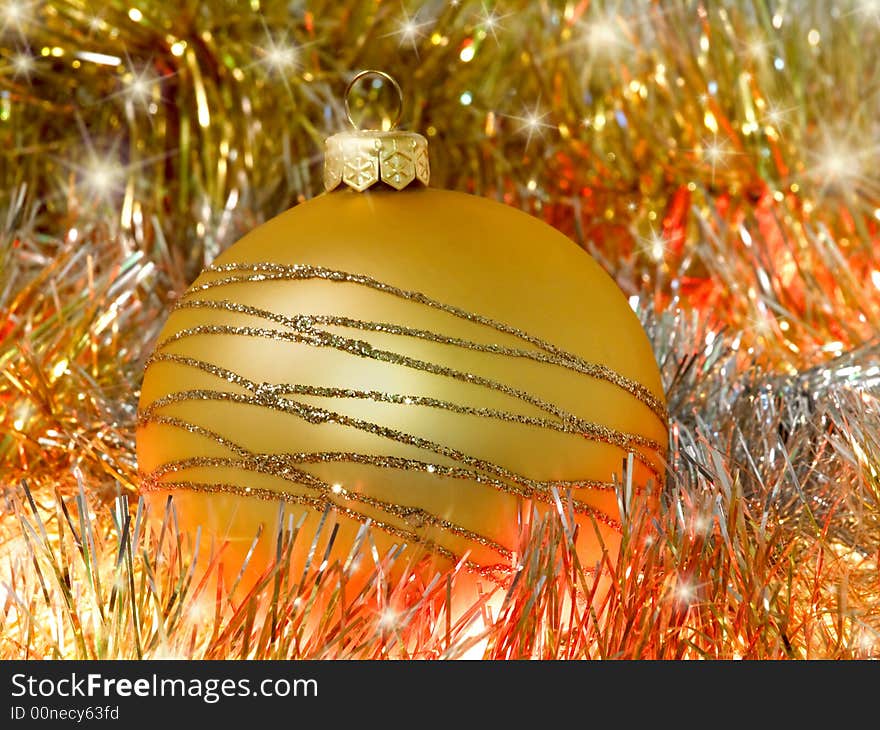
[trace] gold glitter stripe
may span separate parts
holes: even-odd
[[[282,491],[246,487],[225,483],[203,483],[202,482],[181,481],[144,485],[145,491],[162,491],[179,489],[205,493],[225,493],[277,502],[281,500],[310,507],[318,511],[322,511],[329,507],[341,514],[362,524],[368,524],[384,532],[407,542],[421,545],[430,551],[440,555],[456,564],[462,562],[466,569],[494,581],[502,583],[503,577],[512,574],[513,566],[501,564],[486,566],[467,560],[461,561],[460,557],[447,548],[417,534],[369,517],[345,506],[334,503],[319,497],[315,497]]]
[[[174,309],[196,309],[203,308],[235,312],[275,322],[301,332],[325,332],[317,329],[315,325],[335,326],[416,338],[440,344],[448,345],[479,352],[526,359],[557,366],[593,377],[593,365],[579,360],[573,355],[562,356],[493,344],[483,344],[461,338],[451,337],[430,331],[382,322],[368,321],[333,315],[298,315],[291,317],[260,308],[224,300],[180,299],[175,305]]]
[[[226,447],[242,455],[242,459],[223,457],[195,457],[167,462],[141,478],[142,487],[146,490],[167,488],[172,482],[162,481],[164,476],[194,467],[225,467],[240,468],[272,476],[316,490],[325,497],[328,504],[335,505],[332,496],[352,501],[360,502],[410,523],[416,522],[418,527],[430,525],[491,549],[508,560],[513,556],[508,549],[490,538],[432,514],[424,509],[388,503],[369,496],[351,492],[340,486],[335,487],[309,473],[291,466],[303,463],[351,462],[385,468],[422,471],[452,478],[479,481],[477,472],[400,457],[371,455],[342,452],[325,452],[282,454],[257,454],[211,431],[174,417],[154,416],[150,422],[171,425],[218,440]],[[588,515],[619,532],[621,528],[619,522],[609,519],[607,513],[575,501],[572,506],[575,512]],[[548,488],[583,487],[585,483],[545,482]],[[481,482],[504,488],[503,482],[483,478]],[[291,494],[280,489],[279,494]]]
[[[403,520],[414,528],[429,526],[441,529],[491,549],[508,560],[512,554],[508,549],[490,538],[433,514],[421,508],[386,502],[370,496],[347,490],[340,485],[335,487],[321,479],[292,465],[298,463],[291,455],[271,454],[261,454],[242,459],[223,457],[194,457],[168,462],[144,477],[144,483],[148,485],[161,485],[163,476],[192,468],[205,467],[234,468],[271,476],[318,491],[331,506],[337,506],[336,499],[362,503]],[[348,461],[370,464],[384,468],[407,468],[401,464],[395,465],[393,459],[378,456],[371,459],[365,455],[340,454]],[[355,460],[352,456],[362,457]]]
[[[636,446],[659,452],[662,448],[658,442],[638,434],[633,434],[579,419],[573,414],[562,412],[567,421],[574,422],[576,426],[494,409],[464,406],[447,401],[428,397],[352,389],[290,384],[257,384],[232,370],[197,359],[171,353],[162,353],[157,351],[148,362],[173,362],[198,369],[226,381],[245,388],[260,397],[273,396],[276,400],[290,394],[332,398],[368,399],[377,402],[430,407],[449,411],[464,415],[470,415],[543,428],[570,434],[581,435],[593,440],[602,441],[629,451]]]
[[[282,455],[296,463],[352,462],[383,466],[387,464],[394,468],[410,470],[419,470],[452,478],[473,480],[478,472],[404,457],[367,455],[351,452],[297,452]],[[179,418],[153,413],[149,419],[149,424],[170,425],[213,440],[244,458],[268,458],[276,455],[253,452],[213,431]],[[579,480],[549,480],[536,482],[545,490],[565,491],[571,489],[583,489],[609,491],[616,488],[615,482],[587,479]],[[165,464],[142,478],[155,478],[165,473]]]
[[[402,457],[362,454],[351,452],[315,452],[298,454],[251,454],[242,458],[198,456],[168,462],[142,477],[148,483],[158,482],[167,474],[194,467],[234,467],[269,475],[310,488],[366,503],[398,516],[403,516],[402,509],[408,515],[423,514],[422,520],[437,520],[437,526],[447,521],[416,507],[385,503],[377,499],[346,490],[340,485],[338,489],[312,474],[297,468],[297,464],[343,462],[369,465],[381,468],[424,472],[451,478],[472,481],[505,490],[506,486],[503,481],[482,476],[476,472]],[[589,515],[615,529],[620,529],[619,523],[601,510],[574,499],[572,505],[575,513]],[[480,535],[477,542],[490,547],[491,539]],[[548,490],[559,487],[556,483],[541,482]],[[506,552],[505,548],[496,544],[498,551]],[[448,523],[459,530],[464,530]]]
[[[367,421],[352,418],[330,410],[314,407],[292,399],[278,396],[268,390],[262,390],[251,381],[231,371],[205,363],[210,372],[216,370],[215,375],[245,388],[254,393],[252,397],[220,391],[197,389],[169,394],[156,400],[139,414],[138,423],[145,423],[155,411],[172,403],[190,400],[222,400],[239,402],[245,404],[271,408],[296,415],[312,423],[333,422],[356,428],[403,443],[434,452],[473,465],[488,465],[489,463],[453,450],[442,451],[445,447],[430,441]],[[624,450],[628,450],[625,435],[602,426],[596,426],[597,432],[592,438],[606,442]],[[504,476],[533,487],[541,483],[514,475],[491,463],[491,470],[498,474],[504,472]],[[659,472],[639,451],[631,451],[634,457],[659,480]],[[573,434],[586,435],[581,431],[566,431]]]
[[[514,473],[496,464],[473,457],[451,448],[374,423],[313,407],[287,399],[285,404],[261,402],[258,398],[220,391],[192,390],[170,394],[156,400],[139,419],[139,426],[150,424],[154,411],[167,405],[188,400],[201,401],[210,400],[231,402],[266,407],[294,415],[312,423],[335,423],[356,428],[385,438],[439,454],[454,461],[462,462],[480,471],[492,474],[500,480],[490,479],[478,473],[474,478],[475,482],[496,486],[518,496],[537,499],[550,504],[554,503],[553,495],[546,490],[545,484]],[[574,501],[577,512],[593,513],[596,518],[612,527],[618,524],[611,517],[584,503]]]
[[[170,425],[210,439],[236,453],[245,457],[254,455],[253,453],[241,445],[227,438],[216,432],[185,420],[172,416],[152,414],[147,422],[160,425]],[[138,416],[138,427],[143,426],[146,422],[141,421],[141,413]]]
[[[375,348],[363,341],[344,338],[324,332],[307,333],[283,332],[272,329],[223,325],[201,325],[182,329],[157,344],[157,353],[169,345],[188,337],[203,335],[227,335],[263,338],[329,347],[360,356],[386,362],[488,388],[530,404],[556,416],[572,427],[567,432],[585,435],[626,448],[626,444],[618,442],[620,432],[600,424],[584,421],[575,415],[538,397],[496,381],[395,353]],[[631,439],[641,439],[645,447],[660,450],[658,443],[639,435],[631,435]]]
[[[218,274],[240,272],[248,272],[243,276],[232,276],[218,279],[190,288],[179,301],[184,301],[194,293],[232,284],[277,280],[297,280],[320,279],[332,282],[357,284],[410,301],[416,302],[468,321],[477,323],[515,337],[579,366],[584,374],[609,382],[624,390],[647,406],[666,427],[668,420],[666,409],[662,402],[642,384],[618,373],[604,365],[588,362],[549,343],[514,327],[433,299],[420,292],[405,290],[364,275],[307,265],[285,265],[261,262],[252,264],[244,263],[234,263],[208,266],[204,272]]]

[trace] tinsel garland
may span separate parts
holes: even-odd
[[[880,6],[872,0],[716,2],[365,2],[5,0],[0,7],[0,398],[0,657],[438,657],[854,658],[880,655],[877,561],[880,544],[880,411],[876,397],[880,375],[880,184]],[[664,374],[671,420],[669,467],[659,516],[631,515],[609,596],[598,612],[589,608],[590,582],[573,557],[564,509],[523,536],[522,568],[503,600],[480,602],[465,617],[451,617],[447,603],[455,572],[424,586],[385,583],[380,565],[370,586],[347,605],[338,590],[342,566],[314,566],[295,582],[283,568],[291,543],[311,535],[281,534],[281,562],[247,600],[234,604],[192,579],[189,536],[177,536],[171,513],[162,530],[147,522],[136,495],[134,417],[142,369],[170,303],[218,252],[268,217],[319,192],[321,142],[344,125],[340,94],[356,69],[378,67],[397,77],[408,96],[403,125],[430,137],[433,185],[497,198],[541,217],[582,244],[616,278],[645,323]]]

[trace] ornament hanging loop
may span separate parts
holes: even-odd
[[[327,192],[342,186],[361,192],[375,185],[384,185],[397,190],[401,190],[415,183],[428,186],[430,174],[427,140],[421,134],[397,129],[403,110],[403,93],[397,81],[388,74],[377,70],[368,69],[358,72],[349,83],[344,93],[344,105],[347,118],[354,130],[334,134],[325,140],[324,182]],[[397,110],[394,116],[383,119],[383,129],[362,129],[352,120],[350,99],[354,86],[362,79],[369,76],[379,77],[397,93]]]
[[[355,129],[361,129],[352,118],[350,103],[350,98],[355,86],[361,79],[374,76],[380,78],[392,87],[397,97],[397,106],[395,115],[391,118],[389,129],[396,129],[401,119],[403,108],[403,93],[401,88],[397,81],[390,75],[382,71],[371,69],[367,69],[359,72],[353,77],[347,86],[344,95],[344,103],[346,115],[349,122]]]

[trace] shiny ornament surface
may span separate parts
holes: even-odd
[[[665,408],[659,374],[648,340],[619,288],[592,258],[560,233],[522,212],[482,198],[432,189],[336,191],[297,206],[247,234],[206,269],[174,307],[146,369],[139,410],[138,453],[144,495],[158,507],[173,493],[180,523],[227,543],[228,555],[244,557],[259,528],[263,533],[252,561],[256,566],[271,559],[280,503],[310,537],[326,514],[339,525],[331,556],[344,560],[361,526],[369,520],[379,553],[403,543],[410,557],[428,556],[438,570],[462,559],[470,571],[500,580],[511,570],[521,523],[532,507],[552,510],[569,489],[580,530],[579,554],[588,567],[601,557],[601,541],[615,553],[621,518],[612,482],[631,451],[636,488],[658,481],[666,439]]]

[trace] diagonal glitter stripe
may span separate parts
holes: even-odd
[[[402,529],[392,524],[371,518],[346,506],[330,503],[329,505],[337,512],[362,524],[367,524],[408,543],[418,544],[433,552],[442,556],[456,564],[460,562],[470,571],[499,583],[503,582],[502,576],[507,576],[515,570],[509,565],[501,564],[485,566],[467,559],[463,561],[456,553],[430,539],[424,538],[413,532]],[[276,502],[280,500],[303,505],[319,511],[325,510],[329,503],[324,498],[259,488],[242,487],[238,485],[226,483],[203,483],[183,480],[184,481],[164,482],[160,485],[152,484],[142,487],[147,491],[162,491],[179,489],[205,493],[226,493]]]
[[[174,309],[212,309],[239,313],[278,323],[300,332],[324,332],[314,325],[334,326],[411,337],[479,352],[526,359],[562,367],[589,376],[594,376],[593,365],[586,363],[571,355],[563,356],[493,344],[483,344],[430,331],[382,322],[368,321],[333,315],[297,315],[292,317],[256,307],[226,300],[180,299],[175,305]]]
[[[232,284],[278,280],[297,280],[320,279],[337,283],[350,283],[363,286],[407,300],[416,302],[468,321],[486,326],[529,343],[544,351],[579,365],[584,373],[592,377],[612,383],[645,404],[658,418],[665,427],[668,421],[666,409],[662,402],[643,385],[601,364],[587,362],[547,342],[514,327],[481,315],[433,299],[422,293],[399,288],[365,275],[307,265],[286,265],[262,262],[258,263],[233,263],[208,266],[204,273],[224,273],[247,272],[241,276],[232,276],[214,280],[189,288],[180,301],[185,301],[194,293]]]
[[[318,492],[331,507],[338,507],[337,499],[364,504],[401,519],[413,527],[431,526],[436,527],[494,550],[504,558],[509,559],[512,554],[510,550],[488,537],[433,514],[419,507],[390,503],[371,496],[347,490],[339,485],[332,486],[327,482],[294,466],[300,461],[290,455],[270,454],[260,454],[245,458],[215,457],[193,457],[169,462],[145,477],[147,487],[160,488],[163,483],[162,477],[192,468],[203,467],[235,468],[276,477]],[[412,469],[406,462],[411,460],[343,454],[346,461],[354,461],[383,468]],[[590,512],[600,519],[599,510],[594,510]],[[292,494],[286,490],[279,490],[280,494]]]
[[[337,507],[334,498],[362,503],[419,527],[427,525],[446,531],[496,551],[502,558],[511,559],[512,553],[507,548],[488,537],[433,514],[421,508],[390,503],[336,486],[296,467],[297,464],[311,463],[348,462],[366,464],[377,467],[423,472],[472,481],[479,481],[477,472],[401,457],[372,455],[342,452],[324,452],[285,454],[257,454],[208,430],[174,417],[156,416],[150,422],[172,425],[218,440],[226,447],[240,454],[244,458],[214,457],[193,457],[167,462],[141,478],[142,488],[147,491],[167,488],[173,482],[163,481],[164,476],[195,467],[226,467],[239,468],[276,477],[318,491],[325,501],[324,506]],[[575,512],[588,515],[619,532],[621,528],[619,523],[600,510],[574,501],[572,505]],[[503,482],[483,477],[480,481],[503,489]],[[546,486],[560,488],[573,487],[574,483],[552,482]],[[286,490],[278,490],[279,498],[292,494]],[[245,493],[251,494],[253,490],[244,487]]]
[[[173,426],[210,439],[233,452],[245,457],[254,455],[252,451],[214,431],[180,418],[171,416],[152,413],[147,421],[141,421],[141,414],[138,415],[138,428],[149,423]]]
[[[278,400],[289,394],[313,396],[317,397],[363,399],[400,405],[430,407],[468,415],[539,427],[564,433],[580,435],[614,445],[626,450],[636,446],[660,452],[660,444],[639,434],[633,434],[579,419],[572,414],[563,413],[574,425],[488,408],[476,408],[429,397],[352,389],[291,384],[257,384],[232,370],[197,359],[171,353],[162,353],[157,351],[148,362],[172,362],[201,370],[225,381],[242,387],[261,397],[272,396]]]
[[[226,381],[240,386],[254,394],[254,399],[241,401],[252,405],[277,406],[283,411],[290,404],[307,407],[301,403],[278,394],[278,388],[284,389],[285,385],[257,384],[231,370],[195,359],[168,353],[158,353],[150,360],[155,362],[168,361],[177,362],[200,369]],[[651,440],[638,435],[628,434],[597,424],[586,422],[575,423],[574,427],[564,424],[546,423],[553,425],[545,427],[603,442],[633,453],[634,457],[659,481],[661,476],[655,466],[639,451],[633,450],[632,446],[642,446],[659,452],[659,445]],[[195,400],[201,397],[200,393],[186,391],[164,396],[150,404],[139,416],[141,420],[148,417],[157,409],[175,401]],[[317,388],[314,393],[309,386],[294,386],[307,395],[330,392],[336,392],[339,398],[346,390]],[[533,425],[529,417],[512,414],[507,414],[512,422]],[[338,421],[346,416],[333,412],[326,412],[332,414],[333,420]],[[404,433],[406,444],[417,437]],[[493,411],[474,414],[492,418]],[[445,402],[429,399],[436,408]],[[449,404],[454,408],[460,408],[454,404]],[[377,426],[370,422],[359,422]],[[466,413],[468,407],[461,407]]]
[[[453,478],[474,480],[477,472],[471,470],[408,458],[389,455],[381,456],[369,455],[350,452],[300,452],[283,454],[293,462],[301,464],[334,462],[368,463],[374,465],[387,465],[399,469],[423,471]],[[176,427],[210,439],[242,457],[268,458],[275,455],[252,452],[241,445],[215,432],[198,425],[176,417],[153,413],[149,419],[149,423]],[[548,491],[554,489],[565,491],[570,489],[611,490],[616,488],[615,482],[587,479],[578,480],[552,480],[535,482]],[[141,476],[145,479],[154,479],[165,473],[165,464],[146,475]]]
[[[566,424],[568,433],[579,434],[625,448],[631,445],[627,439],[654,450],[660,450],[659,443],[638,435],[626,434],[602,425],[582,420],[575,415],[538,397],[490,379],[375,348],[365,342],[336,336],[322,332],[316,333],[315,338],[310,334],[291,333],[270,329],[223,325],[201,325],[180,330],[157,345],[157,352],[176,342],[189,337],[208,334],[254,337],[331,347],[362,356],[427,372],[482,386],[521,400],[544,410],[558,417]],[[522,417],[512,414],[515,420]]]
[[[197,389],[173,393],[156,400],[139,417],[139,426],[150,423],[155,411],[173,403],[188,401],[224,401],[269,408],[297,416],[311,423],[334,423],[355,428],[385,438],[435,453],[493,475],[502,481],[490,480],[478,473],[473,480],[479,483],[487,483],[492,486],[503,485],[504,490],[521,497],[534,498],[553,505],[553,496],[548,492],[544,482],[535,481],[514,473],[499,465],[471,456],[452,448],[378,424],[354,418],[289,399],[283,401],[266,401],[259,398],[228,392]],[[577,511],[593,511],[591,506],[575,501]],[[610,526],[614,523],[613,519],[602,513],[603,520]]]
[[[473,471],[459,468],[452,468],[418,460],[391,456],[362,454],[346,452],[316,452],[308,454],[252,454],[243,458],[199,456],[167,462],[143,477],[147,484],[159,484],[165,475],[196,467],[227,467],[238,468],[272,476],[316,490],[331,498],[330,494],[365,503],[399,517],[419,515],[418,520],[429,521],[437,526],[446,525],[464,535],[467,531],[463,528],[427,512],[421,508],[384,502],[375,498],[345,489],[339,485],[337,489],[318,477],[297,467],[298,463],[317,463],[346,462],[364,464],[381,468],[424,472],[452,478],[474,481],[501,489],[506,489],[505,483],[500,480],[484,477]],[[601,510],[574,499],[572,505],[575,513],[589,515],[619,531],[620,523]],[[503,553],[509,552],[490,539],[475,532],[470,532],[481,545],[493,546]]]

